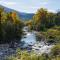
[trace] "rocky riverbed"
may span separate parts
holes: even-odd
[[[4,60],[6,57],[11,55],[16,54],[16,52],[17,48],[26,49],[28,51],[29,51],[33,50],[36,54],[49,53],[51,49],[54,45],[49,45],[44,43],[44,41],[39,41],[41,42],[36,41],[36,39],[35,32],[28,32],[28,28],[26,27],[22,30],[24,30],[26,34],[24,38],[22,38],[20,43],[15,43],[13,48],[11,48],[9,44],[0,44],[0,60]]]

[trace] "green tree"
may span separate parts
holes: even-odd
[[[8,41],[8,43],[12,41],[15,42],[13,41],[17,41],[21,39],[22,35],[23,22],[21,20],[18,16],[16,12],[7,12],[9,13],[5,12],[4,8],[0,8],[0,43],[7,43]]]
[[[33,19],[33,28],[36,30],[45,30],[45,28],[47,21],[47,13],[48,13],[46,9],[41,8],[41,10],[40,8],[34,16]]]

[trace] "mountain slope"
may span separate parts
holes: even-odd
[[[28,20],[32,19],[32,18],[34,15],[34,13],[30,13],[20,12],[13,9],[8,8],[4,6],[0,5],[0,7],[3,7],[6,12],[16,11],[19,16],[22,20]]]

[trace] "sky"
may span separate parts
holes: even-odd
[[[60,9],[60,0],[0,0],[0,5],[2,5],[12,9],[14,9],[21,12],[34,13],[38,10],[37,9],[43,8],[47,8],[49,12],[50,11],[55,12],[59,9]]]

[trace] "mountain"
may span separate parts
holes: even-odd
[[[3,7],[6,12],[16,11],[19,16],[22,20],[28,20],[32,19],[32,18],[34,15],[34,13],[30,13],[20,12],[13,9],[8,8],[4,6],[0,5],[0,7]]]

